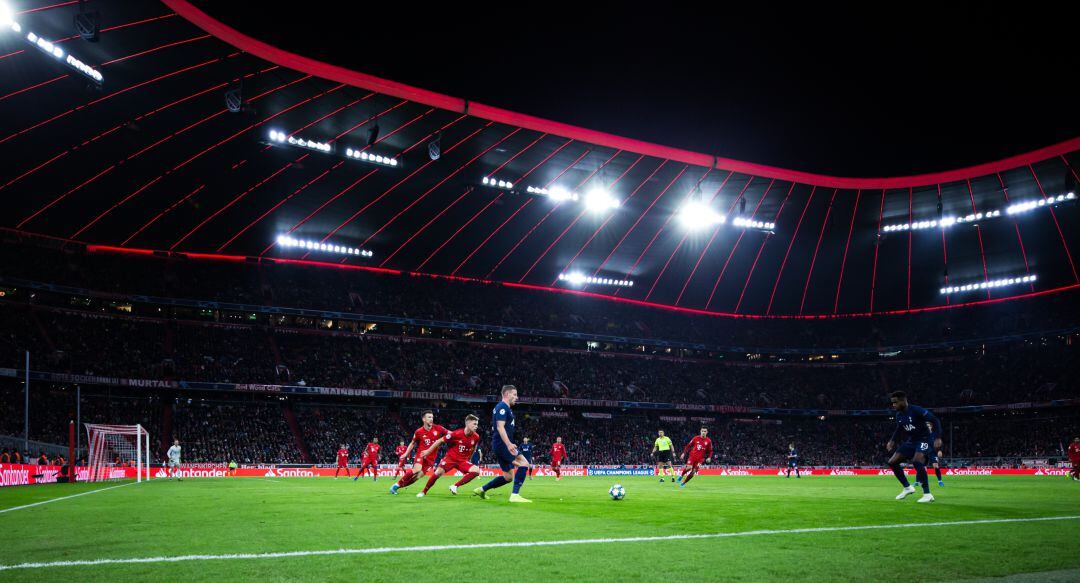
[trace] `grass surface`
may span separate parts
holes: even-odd
[[[157,480],[0,514],[0,564],[207,554],[256,553],[505,542],[632,537],[1080,515],[1080,485],[1058,477],[955,477],[934,492],[939,501],[928,505],[892,500],[900,486],[890,477],[810,477],[799,480],[768,477],[699,477],[684,489],[649,478],[539,478],[528,482],[522,493],[536,501],[528,506],[507,504],[508,486],[488,500],[448,494],[449,477],[441,480],[426,499],[416,500],[417,484],[392,497],[386,492],[392,480],[270,479],[245,478],[172,481]],[[441,580],[568,581],[754,581],[766,579],[833,580],[957,580],[1054,571],[1080,579],[1080,555],[1074,548],[1080,537],[1080,520],[824,532],[759,534],[735,537],[497,549],[471,549],[109,565],[0,570],[0,580],[53,580],[66,575],[89,581],[142,580],[345,580],[412,581],[435,577]],[[17,487],[0,490],[0,510],[104,487],[98,484]],[[617,480],[627,488],[625,501],[609,501],[606,490]]]

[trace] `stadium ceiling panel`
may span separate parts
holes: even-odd
[[[241,34],[182,0],[156,2],[95,1],[101,17],[99,42],[86,42],[71,29],[78,2],[10,2],[10,16],[0,29],[0,195],[4,204],[0,228],[102,246],[273,259],[290,258],[592,293],[662,306],[748,316],[809,317],[905,312],[1069,290],[1080,286],[1074,251],[1080,246],[1076,198],[1080,137],[1019,156],[951,171],[905,177],[847,178],[788,170],[633,140],[467,101],[301,57]]]

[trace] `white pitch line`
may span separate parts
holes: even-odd
[[[101,492],[134,484],[138,482],[131,482],[123,484],[102,488],[80,493],[29,504],[5,509],[0,509],[0,514],[9,512],[38,506],[54,502]]]
[[[193,561],[285,558],[336,555],[359,555],[501,548],[540,547],[577,545],[730,538],[752,536],[856,531],[967,525],[1000,524],[1075,520],[1080,519],[1080,515],[1001,519],[989,519],[941,522],[809,528],[778,530],[757,530],[736,532],[678,535],[515,542],[506,542],[399,547],[383,547],[352,549],[330,549],[326,550],[208,555],[189,555],[43,562],[0,565],[0,571],[57,567],[158,563],[172,563]]]

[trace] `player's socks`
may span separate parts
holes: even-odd
[[[422,491],[425,495],[428,491],[435,483],[439,478],[438,474],[433,473],[428,479],[425,486]]]
[[[528,468],[524,467],[519,467],[516,471],[514,476],[512,494],[518,494],[527,476]]]
[[[502,475],[498,475],[487,483],[481,488],[485,493],[490,490],[506,485],[509,481],[505,479]]]
[[[942,476],[940,467],[936,467],[934,468],[937,479],[940,484],[942,481]]]
[[[902,485],[905,489],[910,487],[910,484],[906,475],[901,465],[898,463],[890,466],[898,480]]]
[[[460,487],[466,484],[476,478],[480,474],[473,472],[469,472],[464,475],[459,481],[454,484],[454,487]]]
[[[681,484],[684,485],[688,483],[697,474],[690,474],[689,477],[684,477],[682,480]]]
[[[924,494],[929,494],[930,492],[928,477],[925,465],[917,461],[912,461],[916,471],[916,477],[918,482],[922,488]]]

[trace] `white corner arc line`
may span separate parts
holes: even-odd
[[[0,514],[38,506],[64,500],[83,496],[127,486],[134,484],[138,482],[132,482],[123,484],[101,488],[67,496],[60,497],[24,505],[5,509],[0,509]],[[0,566],[1,571],[3,566]]]
[[[561,546],[576,545],[730,538],[752,536],[880,530],[910,528],[1062,521],[1080,519],[1080,515],[1064,516],[971,520],[944,522],[915,523],[769,530],[759,530],[719,533],[632,537],[486,543],[397,547],[380,547],[361,549],[329,549],[325,550],[207,555],[190,555],[41,562],[0,565],[0,571],[61,567],[127,564],[168,563],[215,560],[246,560],[336,555],[355,555],[427,552],[432,551]]]

